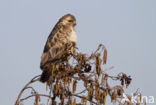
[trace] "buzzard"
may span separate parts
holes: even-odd
[[[49,61],[53,61],[61,59],[63,55],[64,55],[66,50],[71,50],[71,49],[74,44],[75,47],[77,38],[75,30],[76,23],[76,19],[73,15],[69,14],[67,14],[60,18],[59,20],[56,24],[52,31],[51,32],[48,38],[44,48],[43,53],[41,57],[40,67],[43,72],[42,73],[40,80],[41,82],[45,82],[48,81],[51,75],[51,67],[47,67],[50,66]]]

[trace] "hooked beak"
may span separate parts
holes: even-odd
[[[76,21],[73,21],[74,27],[76,25]]]

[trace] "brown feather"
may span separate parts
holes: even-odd
[[[74,25],[67,20],[69,19],[73,19],[73,21],[76,21],[75,17],[69,14],[68,14],[64,16],[58,21],[58,22],[53,29],[48,38],[44,48],[43,53],[41,57],[41,60],[40,67],[43,71],[42,75],[41,76],[41,80],[42,82],[46,82],[48,79],[49,78],[50,78],[48,74],[50,74],[51,70],[49,67],[49,63],[48,65],[47,62],[52,61],[50,60],[61,59],[62,55],[64,55],[66,48],[67,45],[71,45],[71,43],[73,43],[70,39],[70,35],[71,35],[75,25]],[[72,47],[68,47],[70,51],[71,48]],[[74,43],[76,43],[75,41]]]

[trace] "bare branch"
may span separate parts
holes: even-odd
[[[15,105],[19,105],[20,99],[25,89],[27,89],[29,85],[35,82],[40,80],[40,78],[35,78],[37,77],[34,78],[24,86],[24,87],[20,92],[16,101]]]
[[[34,94],[29,96],[28,96],[24,98],[20,99],[20,101],[23,101],[35,96],[39,96],[46,97],[52,100],[52,97],[48,95],[42,94]]]

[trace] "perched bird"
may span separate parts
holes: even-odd
[[[47,67],[50,65],[46,62],[53,61],[61,59],[65,52],[65,50],[69,50],[71,49],[73,44],[76,45],[77,36],[76,35],[75,29],[76,23],[76,19],[73,15],[69,14],[67,14],[60,18],[59,20],[56,24],[49,36],[45,45],[42,56],[41,57],[40,67],[42,70],[43,71],[41,77],[40,81],[43,82],[44,82],[48,81],[51,75],[51,69]]]

